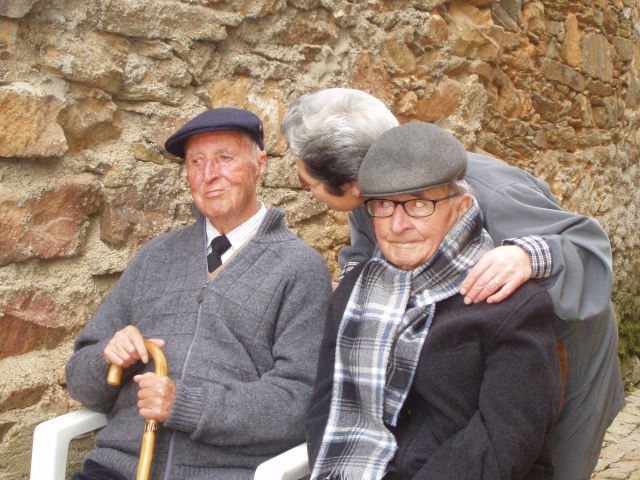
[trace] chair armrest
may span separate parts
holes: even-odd
[[[297,480],[310,473],[307,452],[307,445],[304,443],[289,450],[259,465],[255,473],[254,480]]]
[[[91,411],[83,408],[44,422],[36,426],[33,437],[33,442],[30,480],[64,480],[66,472],[66,463],[69,444],[73,438],[93,430],[103,427],[107,422],[105,414]]]

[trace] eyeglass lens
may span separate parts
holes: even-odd
[[[366,202],[366,204],[369,214],[375,217],[387,217],[392,216],[398,204],[403,206],[403,208],[407,215],[414,217],[424,217],[432,215],[435,209],[435,201],[424,199],[414,199],[403,201],[397,201],[386,199],[373,199]]]
[[[322,183],[322,181],[318,181],[313,183],[309,183],[305,181],[299,176],[298,177],[299,183],[302,189],[308,192],[310,192],[312,188],[321,183]]]

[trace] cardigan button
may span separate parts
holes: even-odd
[[[401,410],[398,417],[400,421],[406,421],[410,419],[412,414],[410,409],[406,406],[401,409]]]

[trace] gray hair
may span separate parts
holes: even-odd
[[[333,88],[319,91],[313,94],[305,94],[290,104],[286,112],[281,127],[281,133],[285,138],[292,153],[306,164],[308,172],[311,176],[325,183],[328,192],[335,195],[341,195],[346,191],[342,188],[346,183],[357,180],[360,165],[371,144],[384,132],[398,125],[397,119],[380,100],[362,91],[342,88]]]
[[[464,179],[458,179],[448,184],[448,189],[449,195],[454,195],[473,194],[472,189],[469,183]]]
[[[263,150],[262,150],[257,142],[254,137],[247,132],[243,131],[238,131],[243,138],[245,143],[245,147],[252,158],[253,162],[257,164],[257,159],[260,154]]]

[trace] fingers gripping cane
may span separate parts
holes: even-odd
[[[143,435],[140,457],[137,473],[137,480],[148,480],[149,476],[152,459],[155,440],[155,434],[158,424],[157,420],[147,419]],[[167,364],[164,355],[159,347],[144,339],[144,344],[148,353],[152,356],[155,364],[155,374],[158,376],[167,376]],[[107,382],[112,385],[116,386],[120,384],[123,368],[112,364],[108,373]]]

